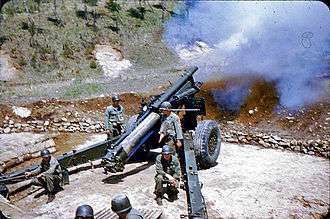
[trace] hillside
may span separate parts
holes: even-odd
[[[121,91],[122,83],[132,80],[139,80],[143,81],[147,78],[142,78],[141,72],[159,73],[169,69],[176,61],[175,57],[166,47],[162,41],[163,24],[170,15],[174,2],[167,2],[154,1],[150,2],[140,1],[99,1],[88,0],[84,1],[38,1],[28,1],[26,5],[21,1],[11,1],[3,6],[0,34],[0,69],[1,93],[0,100],[12,102],[16,101],[20,102],[26,99],[38,100],[42,98],[74,98],[98,95],[114,91]],[[119,63],[124,66],[117,70]]]

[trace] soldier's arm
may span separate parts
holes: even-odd
[[[159,132],[160,136],[159,141],[159,144],[167,134],[167,130],[169,129],[169,122],[165,120],[161,125]]]
[[[161,155],[159,156],[157,156],[156,161],[156,173],[162,175],[162,176],[166,176],[166,174],[164,170],[163,171],[163,166],[161,162]]]
[[[50,166],[48,170],[42,173],[47,174],[54,174],[56,169],[57,168],[59,164],[56,158],[51,158],[50,162]]]
[[[179,179],[180,179],[181,173],[181,169],[180,164],[177,158],[174,160],[175,164],[175,172],[173,176],[174,178]]]
[[[179,118],[176,118],[174,124],[175,131],[177,136],[175,137],[179,140],[182,140],[183,138],[183,134],[181,124]]]
[[[41,165],[39,165],[35,170],[31,171],[30,172],[32,176],[35,175],[39,175],[37,174],[41,173]]]

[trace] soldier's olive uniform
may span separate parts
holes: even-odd
[[[177,187],[172,186],[168,186],[167,191],[164,191],[163,186],[166,182],[168,180],[164,173],[166,173],[172,176],[179,181],[181,172],[180,165],[179,161],[177,157],[172,155],[170,160],[168,160],[168,161],[163,158],[162,154],[159,154],[156,158],[156,169],[155,184],[156,182],[155,188],[155,192],[156,196],[163,196],[165,192],[176,194],[178,193]]]
[[[164,144],[168,145],[174,148],[175,151],[175,143],[177,140],[181,140],[183,139],[183,135],[181,125],[179,116],[172,112],[171,113],[169,116],[164,116],[162,119],[162,123],[160,129],[159,134],[164,134],[165,136],[164,140]]]
[[[55,186],[57,186],[61,185],[62,181],[62,171],[60,166],[56,158],[52,157],[50,157],[49,163],[44,160],[42,160],[41,165],[35,170],[31,172],[33,175],[37,175],[41,173],[42,173],[42,177],[34,178],[31,182],[31,184],[34,185],[41,186],[45,188],[48,194],[54,194],[55,190]]]
[[[120,104],[118,108],[111,105],[106,108],[105,115],[105,122],[104,120],[105,125],[105,129],[109,129],[111,131],[112,135],[107,137],[115,137],[123,133],[124,131],[123,125],[124,119],[123,114],[124,116],[124,109]]]

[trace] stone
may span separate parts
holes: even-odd
[[[60,119],[64,122],[68,121],[67,118],[63,117]]]
[[[249,110],[248,112],[251,116],[254,112],[254,110]]]
[[[239,143],[238,139],[230,138],[229,139],[228,137],[227,142],[232,143]]]
[[[282,140],[281,137],[274,135],[276,136],[272,136],[273,139],[277,141],[281,141]]]
[[[5,120],[9,120],[9,117],[7,116],[5,116]]]
[[[22,118],[26,118],[30,116],[31,114],[31,110],[27,108],[23,107],[19,107],[13,106],[12,108],[14,113],[20,117]]]
[[[51,123],[49,121],[45,121],[43,125],[46,126],[47,126]]]
[[[294,139],[290,141],[290,145],[292,146],[296,146],[297,144],[297,140]]]
[[[289,147],[290,145],[290,143],[285,141],[282,141],[277,144],[283,147]]]
[[[294,151],[299,152],[301,150],[300,147],[301,146],[295,146],[293,149]]]
[[[14,123],[14,121],[13,120],[9,120],[9,125],[13,125]]]
[[[312,151],[309,151],[308,154],[310,155],[314,155],[316,154]]]
[[[61,124],[64,126],[70,126],[72,124],[70,122],[66,122]]]
[[[22,125],[19,123],[15,123],[14,127],[17,128],[21,128]]]
[[[4,129],[4,133],[6,134],[10,133],[11,129],[8,127]]]
[[[276,139],[270,138],[266,141],[269,143],[274,144],[278,144],[278,141],[274,140]]]

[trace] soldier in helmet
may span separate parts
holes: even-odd
[[[160,108],[162,112],[163,116],[162,118],[162,122],[159,133],[160,135],[159,139],[159,143],[167,144],[168,145],[174,148],[174,150],[178,155],[181,165],[183,165],[183,149],[182,145],[183,141],[183,134],[182,130],[179,116],[171,111],[172,106],[170,102],[165,101],[161,104]]]
[[[76,210],[76,212],[75,219],[94,219],[94,215],[93,208],[89,205],[83,205],[79,206]]]
[[[159,143],[163,142],[168,145],[170,146],[174,146],[177,148],[181,148],[182,146],[183,135],[179,116],[172,112],[171,111],[172,106],[170,102],[164,101],[161,105],[160,109],[161,109],[163,115],[162,122],[159,133],[160,134]]]
[[[173,148],[168,145],[164,145],[162,148],[162,153],[156,157],[156,167],[155,184],[156,182],[155,188],[156,200],[158,205],[162,205],[162,199],[164,194],[167,193],[169,200],[173,201],[178,199],[177,195],[179,191],[177,189],[179,185],[181,171],[180,164],[177,157],[173,155]],[[167,187],[163,188],[164,184]]]
[[[112,105],[111,105],[106,108],[105,115],[105,122],[104,120],[106,132],[107,130],[108,139],[115,137],[123,133],[124,132],[123,123],[124,119],[123,114],[124,116],[124,110],[123,106],[120,105],[120,99],[119,95],[113,95],[112,98]]]
[[[31,184],[43,187],[46,190],[48,197],[47,203],[52,202],[55,198],[55,192],[58,187],[59,189],[62,182],[62,171],[57,159],[51,156],[49,150],[46,149],[41,151],[42,160],[41,163],[38,167],[38,168],[30,172],[25,172],[26,177],[37,176],[32,180]]]
[[[112,211],[116,213],[118,215],[119,219],[143,219],[143,217],[136,209],[132,208],[131,204],[127,196],[123,194],[119,194],[114,197],[111,202],[111,207]]]

